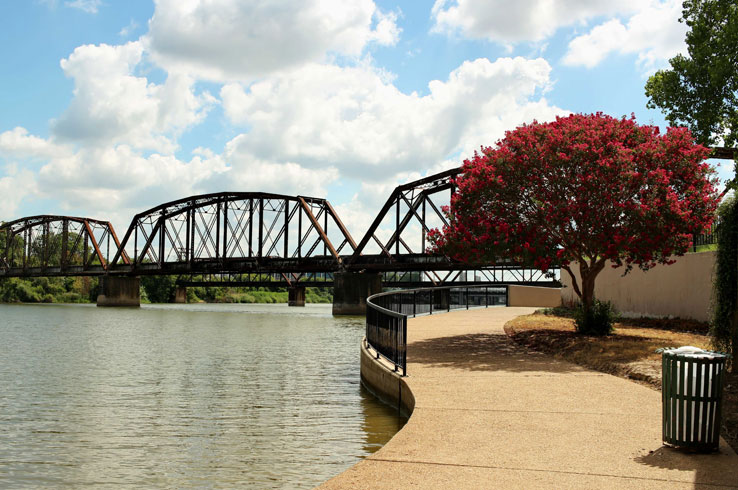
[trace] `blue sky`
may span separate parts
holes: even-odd
[[[660,112],[647,109],[643,88],[647,77],[683,48],[685,26],[679,23],[680,1],[527,0],[341,1],[133,0],[39,0],[4,2],[0,10],[0,53],[3,70],[0,86],[0,221],[32,214],[75,214],[111,220],[123,230],[134,213],[163,202],[193,194],[226,190],[265,191],[328,197],[357,235],[396,184],[456,165],[481,145],[491,145],[509,129],[534,119],[549,120],[559,114],[600,111],[616,116],[635,114],[639,122],[666,126]]]

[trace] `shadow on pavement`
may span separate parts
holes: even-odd
[[[635,462],[652,467],[683,471],[694,472],[694,478],[695,488],[702,488],[703,485],[713,487],[717,485],[726,488],[738,488],[738,468],[735,464],[735,457],[731,448],[722,442],[719,452],[710,454],[702,454],[690,452],[663,446],[651,452],[647,455],[635,458]]]
[[[588,372],[586,369],[566,362],[556,360],[545,354],[530,351],[514,343],[505,334],[490,334],[478,333],[428,339],[414,342],[408,345],[408,362],[433,367],[447,367],[472,371],[544,372],[567,373]]]

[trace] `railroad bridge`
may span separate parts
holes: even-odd
[[[462,171],[456,168],[396,187],[359,242],[355,241],[328,200],[319,198],[256,192],[225,192],[193,196],[162,204],[136,215],[121,239],[110,222],[82,217],[47,215],[20,218],[0,225],[0,277],[101,276],[100,306],[139,306],[139,277],[147,275],[177,275],[177,300],[184,301],[186,286],[251,286],[288,287],[291,305],[304,305],[305,286],[332,286],[334,290],[334,314],[360,314],[364,312],[366,297],[386,287],[415,287],[419,286],[480,283],[521,283],[552,284],[551,276],[506,259],[490,265],[461,263],[427,251],[426,237],[429,230],[447,222],[440,208],[449,202],[454,189],[453,178]]]

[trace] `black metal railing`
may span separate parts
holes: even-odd
[[[367,300],[366,329],[367,348],[371,347],[375,350],[377,358],[383,357],[394,364],[394,372],[400,371],[404,377],[407,373],[407,318],[415,316],[445,312],[460,309],[507,305],[508,291],[507,285],[475,285],[473,286],[452,286],[391,291],[370,296]]]
[[[719,238],[720,228],[720,220],[718,216],[715,220],[710,227],[706,228],[702,233],[694,235],[693,240],[693,251],[696,252],[698,246],[710,245],[717,244]]]

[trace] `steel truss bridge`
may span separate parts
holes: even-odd
[[[556,277],[505,259],[493,264],[465,264],[427,252],[426,236],[429,230],[447,223],[441,207],[448,204],[454,189],[453,179],[462,171],[456,168],[396,187],[359,242],[355,241],[328,200],[319,198],[255,192],[225,192],[193,196],[159,205],[136,215],[121,240],[110,222],[81,217],[47,215],[28,217],[0,224],[0,277],[111,276],[177,275],[180,286],[331,286],[336,272],[381,272],[384,285],[412,287],[449,284],[496,283],[549,283]]]

